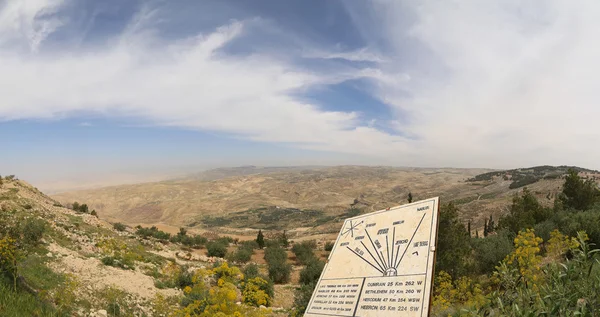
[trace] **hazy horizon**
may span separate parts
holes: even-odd
[[[433,1],[429,2],[371,0],[365,1],[274,0],[254,1],[215,0],[195,1],[138,0],[134,1],[50,0],[23,1],[11,0],[0,2],[0,120],[0,174],[14,174],[43,188],[154,180],[224,166],[369,165],[503,169],[541,165],[571,165],[600,170],[600,149],[593,146],[600,138],[595,119],[600,117],[600,96],[595,85],[600,68],[596,30],[600,25],[599,2],[567,2],[556,0],[532,3],[520,2]]]

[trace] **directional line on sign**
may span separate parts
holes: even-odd
[[[390,260],[393,261],[390,263],[395,263],[394,258],[394,249],[393,249],[395,241],[395,225],[393,228],[393,235],[391,245],[391,252],[392,252]]]
[[[387,269],[387,265],[386,265],[384,260],[380,257],[379,253],[377,253],[377,249],[378,250],[370,236],[367,230],[365,228],[365,231],[375,251],[374,251],[383,265],[385,269]]]
[[[420,221],[411,238],[407,245],[407,246],[403,253],[398,262],[394,267],[397,269],[399,266],[406,252],[410,246],[414,237],[420,226],[426,214],[423,214],[423,215]]]
[[[351,248],[347,247],[345,247],[349,250],[364,261],[370,265],[381,273],[383,274],[383,271],[376,267],[370,262],[353,250]]]
[[[386,270],[383,267],[377,260],[373,255],[367,246],[361,241],[362,242],[360,242],[369,254],[371,257],[377,264],[381,269],[382,270]]]
[[[392,265],[390,261],[389,244],[388,237],[386,234],[386,243],[387,259],[388,267],[391,267]]]

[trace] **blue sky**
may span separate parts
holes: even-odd
[[[259,165],[360,164],[435,167],[479,167],[506,168],[544,164],[570,164],[599,169],[600,152],[592,146],[600,137],[594,118],[600,114],[596,84],[600,65],[596,58],[600,49],[595,39],[600,5],[593,2],[568,3],[555,0],[532,4],[519,1],[413,1],[367,0],[363,1],[277,0],[245,1],[222,0],[182,1],[0,0],[0,137],[0,173],[18,176],[51,191],[94,184],[143,181],[220,166]]]

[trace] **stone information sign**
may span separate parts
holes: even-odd
[[[437,230],[439,197],[346,219],[307,307],[305,317],[325,316],[382,316],[427,316],[429,311]]]

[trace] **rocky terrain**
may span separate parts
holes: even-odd
[[[135,228],[127,227],[117,230],[114,225],[89,213],[83,213],[64,207],[57,201],[45,195],[24,181],[12,177],[0,179],[0,226],[2,231],[11,232],[12,228],[24,231],[27,237],[29,222],[34,222],[38,228],[43,228],[43,236],[37,244],[21,249],[19,258],[18,273],[23,284],[18,287],[27,289],[41,300],[47,298],[49,303],[59,311],[66,306],[71,316],[163,316],[156,309],[158,301],[163,312],[175,310],[184,294],[181,288],[163,283],[169,276],[168,269],[174,267],[178,270],[184,269],[192,273],[198,270],[209,268],[223,259],[215,257],[208,257],[204,248],[191,249],[177,243],[141,237],[135,234]],[[290,296],[293,300],[293,284],[276,286],[276,305],[287,305],[287,307],[275,307],[274,312],[291,307]],[[0,294],[0,313],[3,309],[3,294]],[[259,262],[265,263],[259,255],[255,255]]]
[[[491,214],[498,217],[506,213],[513,195],[526,185],[535,193],[538,198],[548,204],[552,202],[562,183],[561,177],[566,171],[566,167],[541,167],[499,171],[476,169],[451,169],[447,168],[431,169],[353,166],[327,167],[260,168],[251,166],[229,169],[219,169],[193,175],[188,178],[169,181],[118,186],[59,194],[52,197],[66,204],[75,201],[84,201],[97,210],[104,219],[135,224],[155,224],[175,230],[182,225],[202,231],[217,230],[243,236],[251,229],[287,229],[292,237],[334,235],[339,229],[340,221],[349,215],[349,209],[357,209],[364,213],[379,210],[406,203],[408,192],[412,193],[414,200],[440,195],[442,202],[453,202],[460,206],[462,220],[472,222],[475,228],[483,227],[483,223]]]

